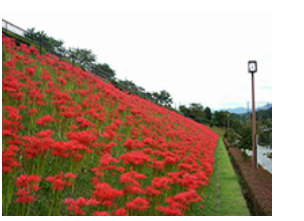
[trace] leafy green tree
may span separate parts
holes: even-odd
[[[102,64],[98,63],[97,64],[93,64],[91,69],[91,73],[92,72],[96,74],[106,78],[111,81],[114,81],[115,77],[115,71],[111,69],[109,65],[105,63],[106,64]]]
[[[91,71],[94,65],[94,63],[96,60],[96,55],[92,53],[92,51],[91,50],[76,48],[69,48],[67,52],[68,58],[74,62],[77,63],[85,69]]]
[[[159,96],[160,98],[160,96],[158,92],[152,92],[152,96],[154,101],[158,104],[160,104]]]
[[[197,121],[202,123],[202,122],[205,117],[204,110],[202,105],[198,103],[191,103],[189,107],[189,114],[190,118],[191,118]]]
[[[165,90],[161,90],[159,95],[159,99],[160,99],[162,105],[170,106],[171,105],[173,101],[171,97],[170,93]]]
[[[206,119],[209,121],[213,120],[212,119],[212,113],[210,108],[208,107],[206,107],[204,111],[205,113]]]
[[[33,40],[40,44],[41,42],[43,48],[47,48],[45,49],[50,52],[63,57],[66,54],[66,50],[63,45],[64,43],[62,40],[56,39],[52,37],[47,35],[44,31],[35,31],[35,28],[29,28],[31,29],[27,29],[26,33],[24,34],[27,39]]]
[[[251,150],[252,148],[252,131],[251,127],[245,126],[244,126],[242,130],[241,130],[239,134],[240,136],[240,140],[238,144],[238,147],[242,149],[247,149]]]
[[[179,107],[179,111],[183,114],[183,116],[187,117],[191,117],[189,115],[189,109],[184,105],[180,105]]]
[[[152,93],[148,92],[146,92],[145,95],[146,98],[152,101],[153,100],[153,96]]]
[[[159,92],[153,92],[152,95],[154,99],[158,104],[163,105],[170,106],[173,102],[173,101],[170,94],[166,90],[162,90],[158,93]]]
[[[229,113],[225,111],[215,111],[214,116],[214,120],[216,125],[222,127],[227,127],[228,119],[228,115]]]

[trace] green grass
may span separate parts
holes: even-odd
[[[216,133],[221,137],[223,137],[226,131],[226,129],[224,128],[213,126],[214,127],[209,127],[210,129]]]
[[[209,183],[205,190],[203,194],[204,198],[204,209],[202,210],[200,215],[211,216],[248,216],[250,215],[247,207],[246,202],[241,192],[241,189],[238,182],[238,178],[233,169],[228,155],[226,151],[225,147],[221,138],[219,138],[216,149],[215,154],[214,172],[213,173]]]
[[[205,190],[206,195],[203,215],[207,215],[212,216],[216,215],[227,216],[231,215],[238,216],[249,216],[250,214],[246,204],[246,202],[242,194],[237,175],[235,174],[228,155],[224,144],[222,138],[227,129],[214,126],[215,127],[209,128],[219,135],[219,139],[217,145],[214,156],[215,156],[214,171],[211,178],[209,183]]]

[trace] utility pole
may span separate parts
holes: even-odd
[[[256,121],[255,104],[255,100],[254,81],[254,73],[257,72],[257,62],[255,61],[249,61],[248,64],[248,70],[252,77],[252,144],[253,156],[252,154],[253,166],[255,170],[258,166],[257,161],[257,154],[256,135]]]
[[[247,102],[247,106],[248,120],[248,126],[250,126],[251,122],[250,116],[249,105],[249,101]]]

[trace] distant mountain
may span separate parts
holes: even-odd
[[[261,107],[258,107],[257,110],[266,110],[272,108],[272,104],[270,103],[267,104]]]
[[[237,107],[239,108],[227,109],[223,109],[220,111],[226,111],[230,113],[241,114],[247,113],[247,109],[243,107]]]
[[[226,111],[230,113],[239,114],[243,114],[247,113],[247,108],[241,107],[237,107],[239,108],[234,108],[222,109],[219,111]],[[268,104],[267,104],[263,106],[259,107],[256,109],[257,111],[260,110],[266,110],[272,108],[272,104],[270,103]],[[251,113],[251,108],[250,111]]]

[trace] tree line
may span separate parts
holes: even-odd
[[[143,87],[136,85],[133,81],[129,80],[121,80],[116,77],[115,69],[114,71],[107,63],[99,63],[97,60],[97,56],[90,50],[82,48],[64,48],[64,40],[57,39],[49,35],[43,31],[36,31],[35,28],[29,28],[25,34],[25,37],[40,43],[46,50],[62,58],[67,58],[72,64],[80,66],[83,69],[91,72],[106,79],[119,89],[128,91],[130,93],[135,94],[143,98],[148,99],[160,105],[166,106],[167,108],[172,109],[173,100],[169,92],[165,90],[161,90],[158,92],[150,92],[146,91]]]
[[[36,31],[35,28],[29,28],[25,34],[26,38],[34,40],[41,43],[42,47],[60,57],[66,58],[75,65],[80,66],[83,70],[89,71],[106,79],[116,87],[120,89],[128,91],[130,93],[135,94],[143,98],[148,99],[159,105],[161,105],[179,113],[200,123],[214,125],[222,127],[227,127],[227,112],[217,112],[213,113],[209,107],[204,108],[202,104],[196,103],[191,103],[189,106],[181,105],[176,109],[172,108],[173,100],[170,93],[165,90],[161,90],[158,92],[152,92],[146,91],[143,87],[136,85],[133,81],[125,79],[125,80],[118,79],[114,70],[106,63],[99,63],[97,60],[97,56],[90,50],[82,48],[65,48],[63,40],[57,39],[49,35],[43,31]],[[232,125],[237,124],[232,121],[231,120]]]
[[[116,78],[116,72],[106,63],[99,63],[97,60],[97,56],[90,50],[82,48],[64,48],[64,40],[57,39],[49,35],[43,31],[36,31],[35,28],[29,28],[25,34],[25,37],[40,43],[46,50],[62,58],[67,58],[72,64],[80,66],[84,70],[89,71],[106,79],[116,87],[122,90],[128,91],[130,93],[135,94],[143,98],[150,100],[155,103],[163,106],[195,121],[203,124],[207,124],[211,126],[216,126],[224,128],[229,128],[230,134],[229,138],[233,137],[237,139],[238,135],[248,137],[246,140],[250,141],[251,132],[250,125],[250,119],[251,115],[246,115],[233,114],[226,111],[215,111],[213,114],[209,106],[205,107],[199,103],[190,103],[190,105],[181,105],[176,109],[172,107],[173,100],[169,92],[165,90],[161,90],[158,92],[151,92],[147,91],[142,87],[129,80],[123,80]],[[271,123],[272,109],[270,110],[257,111],[258,129],[258,133],[260,128],[268,129],[272,127]],[[251,145],[249,143],[245,145]]]

